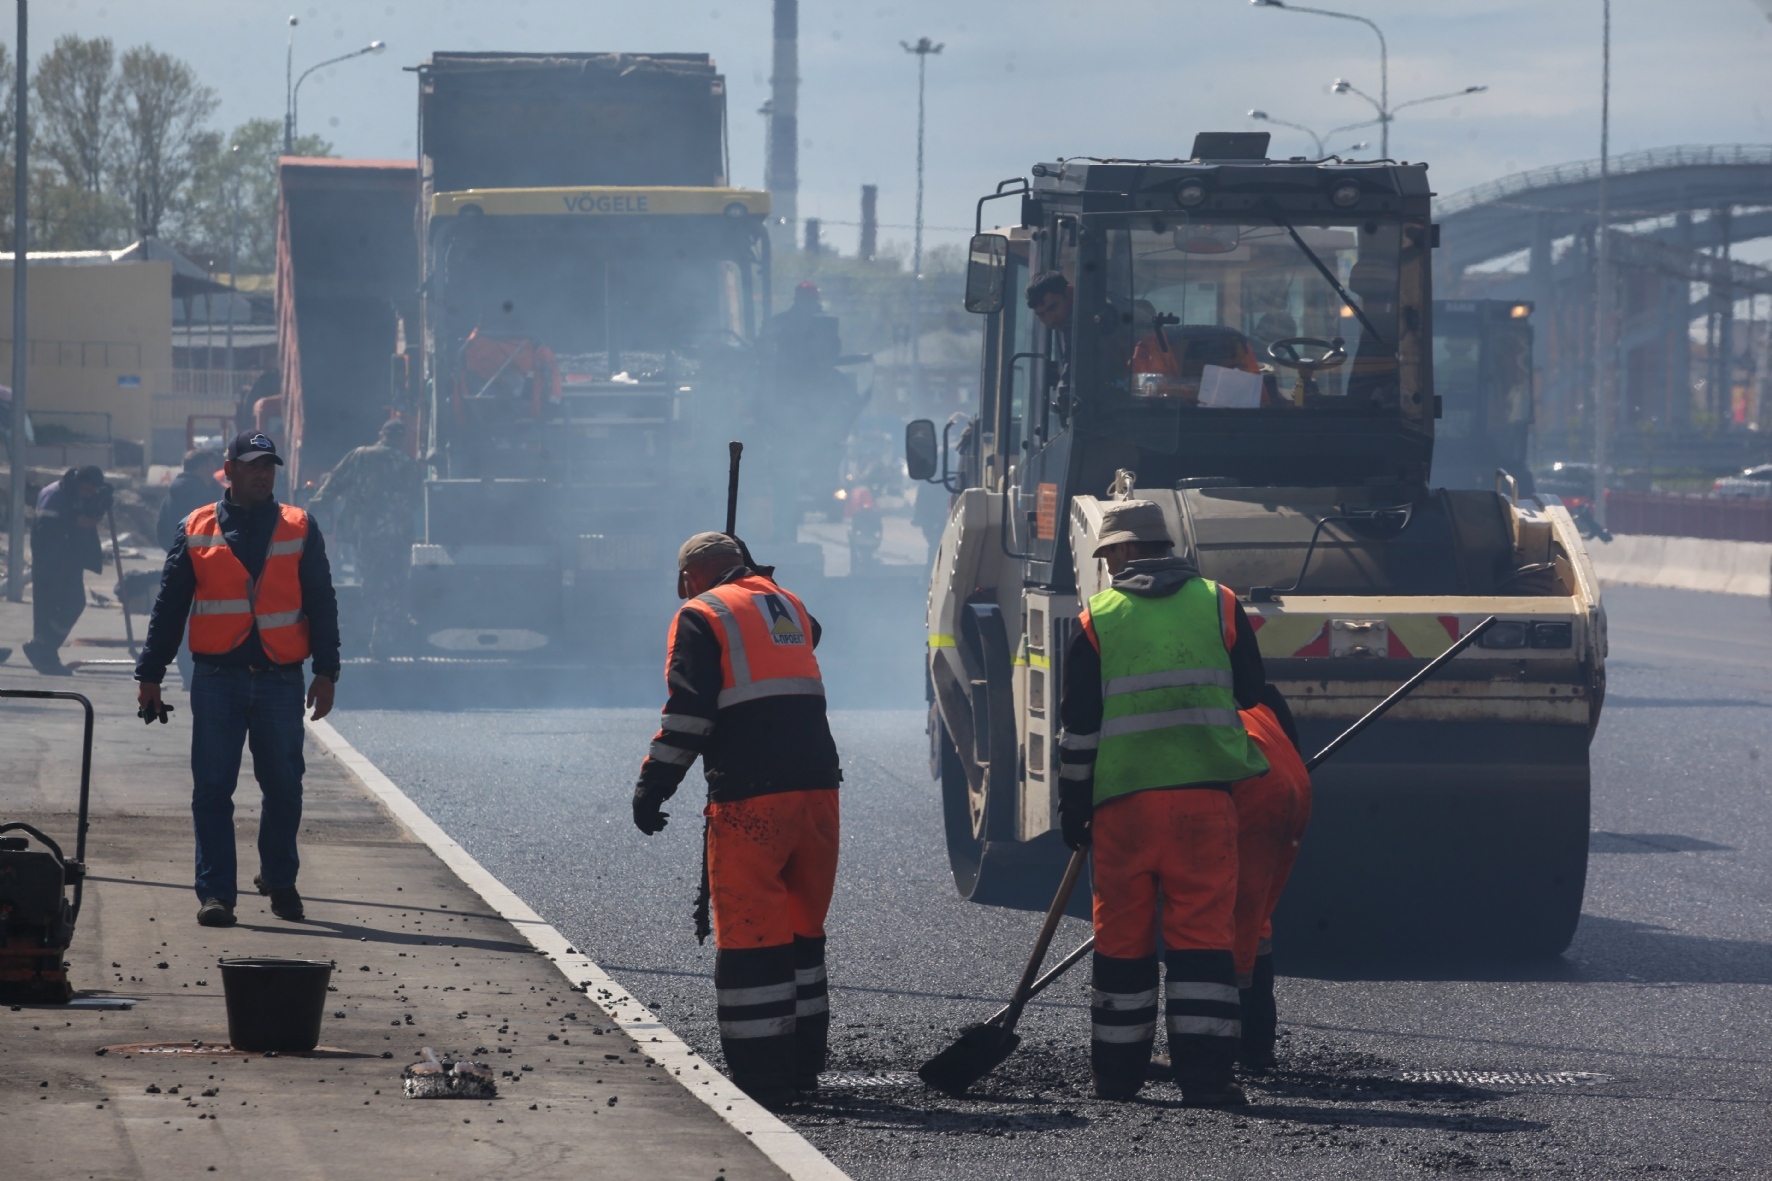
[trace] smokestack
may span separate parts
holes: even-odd
[[[804,249],[806,254],[813,255],[821,254],[821,219],[808,217],[804,224]]]
[[[877,244],[877,199],[878,185],[863,185],[861,189],[861,222],[859,256],[863,261],[872,261],[876,258]]]
[[[769,151],[766,166],[765,184],[771,195],[773,214],[782,230],[778,238],[790,245],[794,242],[797,214],[797,82],[798,0],[774,0],[774,51],[771,83]]]

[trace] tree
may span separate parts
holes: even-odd
[[[252,119],[236,128],[200,161],[191,188],[191,212],[182,241],[193,258],[208,262],[213,268],[226,269],[231,232],[237,232],[236,270],[242,273],[270,273],[275,265],[278,188],[277,162],[282,153],[282,121],[277,119]],[[319,136],[307,135],[296,138],[293,155],[325,157],[332,155],[332,145]],[[237,202],[234,221],[230,226],[230,203]]]
[[[68,183],[93,194],[104,190],[113,161],[112,143],[117,131],[112,117],[113,95],[116,83],[114,43],[104,37],[85,40],[71,34],[58,38],[52,50],[39,61],[33,82],[36,104],[33,121],[33,136],[36,153],[52,161]]]
[[[163,224],[176,236],[178,218],[186,212],[186,191],[201,161],[217,152],[219,136],[204,125],[220,103],[213,89],[199,83],[190,65],[145,45],[132,48],[122,55],[112,107],[120,141],[114,172],[120,189],[135,207],[138,233],[144,236],[160,234]]]
[[[117,87],[116,54],[109,38],[84,39],[67,34],[39,62],[32,84],[32,202],[33,244],[45,249],[79,249],[114,246],[127,242],[132,222],[128,202],[113,183],[118,129],[114,114]]]

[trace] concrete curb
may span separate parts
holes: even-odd
[[[368,759],[358,751],[331,725],[324,720],[305,723],[317,741],[341,761],[420,842],[428,846],[448,867],[578,987],[697,1098],[734,1129],[751,1138],[764,1155],[794,1181],[849,1181],[849,1177],[800,1135],[721,1075],[592,960],[571,948],[569,941],[450,837]]]
[[[1772,593],[1772,543],[1730,541],[1645,535],[1614,535],[1612,542],[1590,541],[1587,549],[1596,574],[1603,585],[1646,586],[1766,597]]]

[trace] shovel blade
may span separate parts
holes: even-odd
[[[972,1085],[992,1072],[1015,1051],[1021,1040],[1016,1032],[991,1024],[981,1024],[968,1027],[954,1043],[924,1064],[919,1071],[919,1077],[929,1086],[953,1096],[963,1095]]]

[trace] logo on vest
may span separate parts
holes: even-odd
[[[754,595],[763,614],[769,621],[769,634],[776,645],[802,645],[805,641],[805,635],[792,610],[780,596],[773,594]]]

